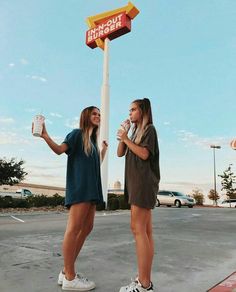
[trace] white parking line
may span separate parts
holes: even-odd
[[[129,212],[125,212],[111,213],[105,213],[105,212],[101,214],[96,214],[96,217],[107,216],[117,216],[131,213]]]
[[[10,217],[14,219],[24,223],[25,221],[22,220],[12,215]]]

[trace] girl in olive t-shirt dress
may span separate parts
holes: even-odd
[[[159,165],[159,151],[157,135],[152,122],[152,118],[151,105],[149,99],[145,98],[133,101],[130,108],[130,119],[133,125],[133,129],[130,139],[127,135],[130,127],[126,127],[130,120],[128,120],[124,129],[120,129],[117,134],[120,141],[117,150],[117,155],[120,157],[125,155],[125,194],[131,206],[131,227],[136,243],[136,251],[138,266],[138,276],[130,285],[121,287],[120,292],[139,292],[154,291],[153,284],[151,280],[151,272],[154,253],[154,243],[152,233],[152,215],[151,210],[155,207],[156,197],[159,187],[160,176]]]

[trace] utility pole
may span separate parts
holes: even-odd
[[[215,154],[215,149],[221,149],[221,146],[217,145],[210,145],[210,149],[211,148],[213,149],[213,153],[214,169],[214,189],[215,203],[217,206],[217,201],[216,196],[217,192],[216,194],[216,169]]]

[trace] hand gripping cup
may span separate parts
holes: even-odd
[[[40,137],[42,133],[43,128],[43,124],[45,120],[45,117],[41,115],[37,115],[34,117],[33,124],[33,136]]]
[[[128,119],[124,121],[121,125],[119,129],[124,130],[127,132],[129,131],[130,127],[130,120]],[[119,136],[118,138],[117,136],[117,140],[120,140]]]

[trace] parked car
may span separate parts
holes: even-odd
[[[229,207],[236,208],[236,199],[228,199],[218,202],[218,206],[221,207]]]
[[[26,198],[32,196],[33,196],[33,195],[30,190],[26,189],[20,189],[15,192],[2,192],[0,193],[0,197],[4,197],[19,198]]]
[[[179,208],[182,206],[187,206],[190,208],[192,208],[196,203],[195,199],[192,198],[180,192],[161,190],[163,191],[159,191],[156,198],[156,206],[158,207],[161,205],[165,205],[169,207],[174,206],[178,207]]]

